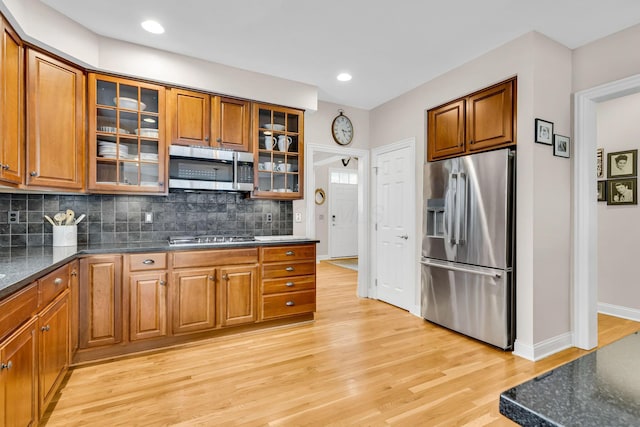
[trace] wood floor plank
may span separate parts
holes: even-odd
[[[317,312],[315,322],[215,338],[176,348],[73,369],[45,415],[44,424],[48,426],[283,426],[515,426],[498,413],[498,399],[502,391],[587,353],[573,348],[534,363],[431,324],[404,311],[379,301],[356,298],[357,272],[322,262],[317,269]],[[640,329],[640,323],[599,315],[600,344],[605,345]]]

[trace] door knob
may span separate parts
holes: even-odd
[[[405,240],[409,239],[408,238],[408,235],[405,234],[405,235],[396,236],[396,237],[401,238]]]

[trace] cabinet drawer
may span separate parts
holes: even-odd
[[[268,294],[290,292],[309,290],[315,290],[315,276],[297,276],[295,277],[290,277],[277,279],[265,280],[263,282],[263,286],[262,290],[263,294]]]
[[[256,263],[258,260],[258,248],[244,248],[242,249],[224,249],[212,250],[175,252],[173,255],[173,268],[199,267],[205,267],[217,265],[244,264]]]
[[[39,296],[39,307],[44,307],[58,295],[68,288],[70,276],[69,275],[69,268],[67,264],[65,266],[58,269],[38,280]]]
[[[166,253],[147,253],[145,254],[134,254],[128,255],[129,271],[141,271],[150,270],[167,269],[167,257]]]
[[[33,284],[0,302],[0,340],[11,332],[32,316],[37,311],[38,297],[38,290],[37,285]]]
[[[298,262],[276,263],[263,265],[262,270],[262,277],[266,279],[273,278],[279,278],[292,276],[315,275],[315,261],[301,261],[303,262]]]
[[[267,247],[262,247],[262,262],[273,262],[293,260],[311,259],[315,259],[315,244],[309,245],[293,245],[289,246]]]
[[[305,313],[314,312],[316,308],[315,299],[315,290],[292,292],[284,294],[269,295],[263,297],[263,319],[268,319]]]

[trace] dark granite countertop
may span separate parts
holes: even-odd
[[[637,332],[502,393],[500,397],[500,413],[523,426],[640,426],[640,333]]]
[[[12,294],[51,271],[82,255],[96,254],[146,252],[154,251],[197,250],[281,245],[292,244],[318,243],[318,240],[292,236],[259,236],[256,241],[248,242],[219,243],[204,245],[184,245],[170,246],[167,241],[111,244],[81,245],[70,247],[56,247],[46,246],[38,247],[4,248],[0,251],[0,300]]]

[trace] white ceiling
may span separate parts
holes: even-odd
[[[572,49],[640,22],[640,0],[454,0],[195,0],[120,0],[98,1],[76,0],[40,0],[100,35],[144,45],[317,86],[320,100],[366,109],[371,109],[433,78],[531,30],[538,31]],[[167,29],[163,35],[151,35],[140,28],[140,21],[154,18]],[[347,83],[337,82],[336,75],[343,70],[352,73],[353,80]]]

